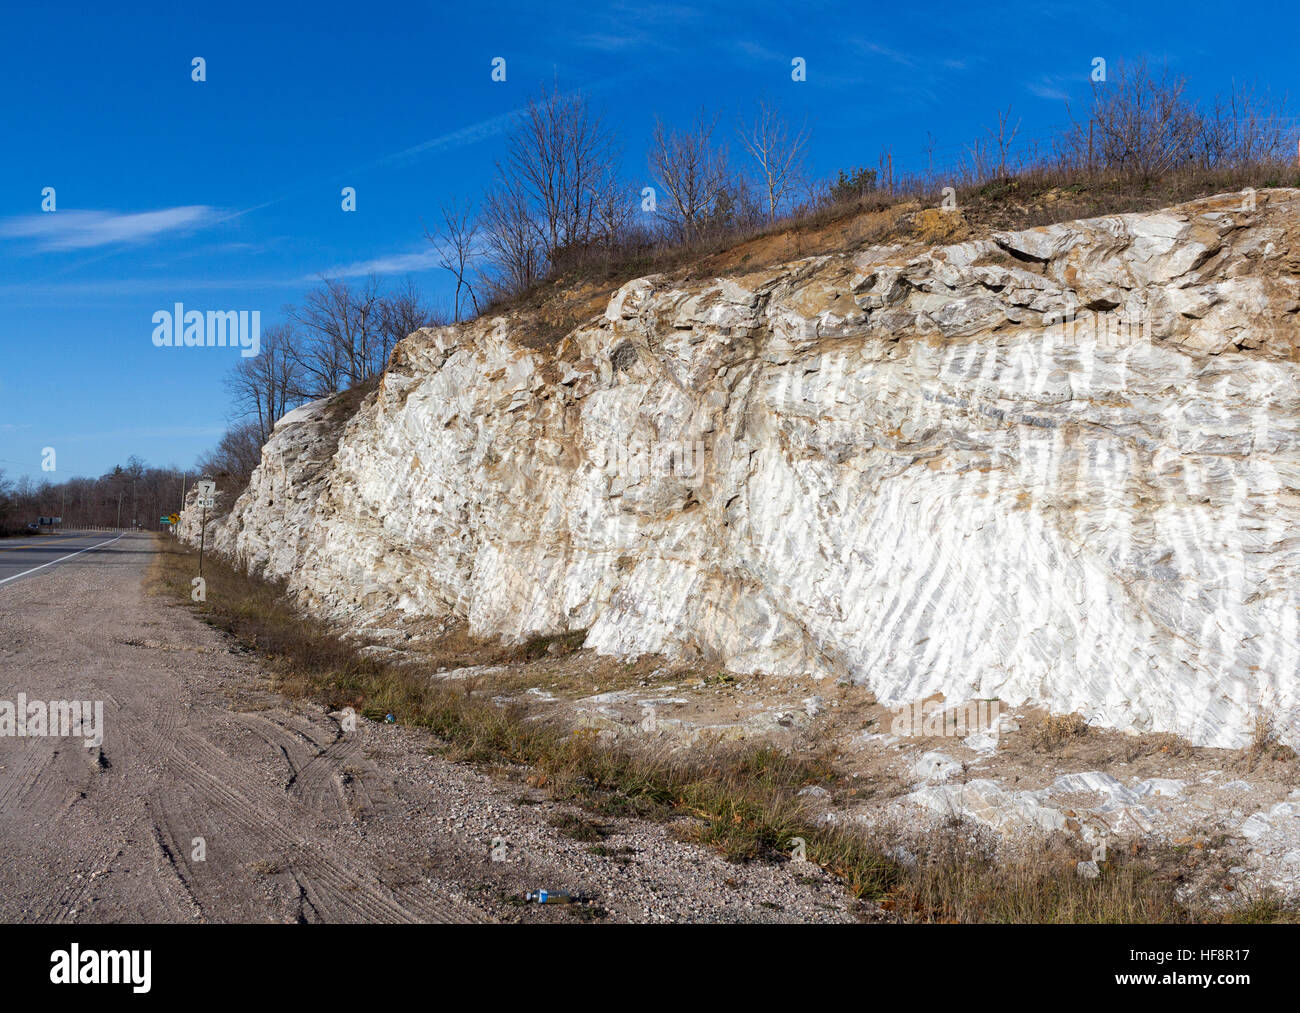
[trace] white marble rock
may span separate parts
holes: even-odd
[[[515,316],[416,332],[399,345],[378,390],[344,423],[323,402],[299,408],[279,423],[248,490],[209,531],[216,550],[286,582],[298,603],[352,631],[467,621],[473,634],[517,640],[538,634],[586,629],[586,647],[627,658],[654,651],[732,670],[864,682],[888,705],[930,697],[1035,702],[1106,727],[1177,732],[1203,745],[1241,746],[1258,712],[1273,714],[1284,741],[1300,746],[1299,499],[1300,191],[1260,191],[1254,212],[1234,193],[1154,213],[1109,216],[926,250],[891,247],[810,259],[723,280],[677,285],[655,276],[625,284],[598,315],[546,352],[522,344]],[[198,521],[187,509],[181,535],[196,538]]]

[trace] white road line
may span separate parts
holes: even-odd
[[[0,585],[4,584],[63,561],[112,543],[120,539],[123,535],[119,534],[115,538],[87,548],[14,575],[0,580]]]

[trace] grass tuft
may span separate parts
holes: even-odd
[[[1034,749],[1041,751],[1053,751],[1060,748],[1071,740],[1083,737],[1088,733],[1088,726],[1082,715],[1073,713],[1062,715],[1049,715],[1034,729],[1031,741]]]

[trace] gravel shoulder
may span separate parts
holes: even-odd
[[[432,739],[422,731],[360,720],[351,732],[320,707],[276,695],[258,660],[181,608],[148,593],[144,583],[156,545],[151,535],[135,534],[0,588],[0,700],[103,700],[105,737],[98,748],[69,738],[0,736],[0,919],[12,922],[97,922],[852,921],[855,905],[816,865],[733,864],[707,849],[681,841],[668,825],[604,818],[600,840],[580,840],[553,825],[578,812],[534,789],[429,755]],[[525,890],[580,891],[590,903],[542,908],[521,902]]]

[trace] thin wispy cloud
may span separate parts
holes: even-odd
[[[392,165],[404,165],[425,156],[446,152],[485,140],[503,133],[526,111],[526,107],[519,107],[395,152],[331,177],[335,181],[352,177],[362,172]],[[128,218],[144,218],[176,212],[202,212],[202,221],[192,225],[217,225],[236,220],[283,202],[291,197],[308,191],[319,181],[320,176],[298,182],[276,196],[240,210],[221,211],[205,206],[172,209],[168,212],[155,212],[148,215],[118,216]],[[109,214],[105,212],[56,212],[12,219],[7,223],[0,223],[0,236],[39,236],[52,243],[56,229],[65,227],[44,220],[63,216]],[[111,251],[61,269],[35,280],[41,282],[103,259],[111,254]],[[82,242],[45,246],[41,249],[84,249],[111,244]],[[159,221],[149,221],[136,226],[159,225]],[[171,227],[177,229],[187,227],[181,223]],[[599,82],[592,90],[598,89],[604,82]]]
[[[144,295],[163,299],[184,297],[185,293],[200,291],[255,291],[297,288],[303,279],[293,274],[276,277],[249,278],[245,277],[155,277],[113,278],[83,281],[22,283],[0,285],[0,298],[13,305],[22,305],[25,297],[37,300],[33,305],[42,305],[42,301],[71,299],[102,296],[114,299]]]
[[[933,105],[941,101],[941,93],[946,82],[954,76],[970,70],[980,60],[966,56],[942,58],[935,55],[922,56],[859,37],[851,37],[843,41],[855,58],[854,62],[877,77],[884,73],[885,79],[895,81],[893,93],[903,95],[921,105]],[[906,80],[898,79],[898,75],[888,69],[887,64],[893,64],[907,70]]]
[[[431,245],[425,249],[408,253],[394,254],[352,263],[326,271],[324,275],[331,278],[346,278],[363,277],[372,274],[380,275],[395,274],[427,270],[437,268],[442,249]],[[300,279],[304,281],[315,281],[319,279],[319,275],[311,275]]]
[[[917,60],[909,54],[876,43],[858,40],[856,44],[862,49],[873,54],[883,57],[902,66],[913,67],[917,65]]]
[[[1029,92],[1039,98],[1056,101],[1065,101],[1071,97],[1069,89],[1079,83],[1079,75],[1043,75],[1031,81],[1027,82],[1025,86]]]
[[[690,33],[686,27],[700,21],[705,15],[697,9],[671,4],[615,3],[602,11],[592,12],[586,21],[587,31],[572,37],[570,41],[580,47],[606,53],[625,53],[631,49],[671,54],[680,52]]]
[[[502,134],[526,111],[526,107],[519,107],[510,111],[425,141],[389,155],[360,167],[356,171],[363,171],[386,165],[400,165],[424,156],[457,149]]]
[[[134,438],[204,438],[222,435],[226,430],[221,426],[168,426],[166,427],[144,427],[126,428],[109,431],[97,431],[50,437],[52,441],[58,443],[69,443],[111,439]]]
[[[213,223],[219,217],[217,210],[204,204],[169,208],[156,211],[133,213],[93,210],[58,211],[17,217],[0,222],[0,236],[12,239],[31,239],[41,251],[83,250],[117,245],[147,242],[169,234],[193,230]]]
[[[426,156],[447,152],[483,141],[504,133],[528,108],[521,106],[504,113],[494,116],[402,149],[328,177],[333,182],[353,178],[361,173],[390,166],[404,166]],[[217,221],[224,222],[240,218],[280,203],[295,195],[308,191],[317,184],[322,177],[314,177],[296,182],[276,196],[252,206],[226,214]]]
[[[646,45],[651,41],[639,33],[614,34],[600,33],[591,33],[578,37],[575,41],[578,45],[604,52],[620,52],[633,48],[638,48]]]
[[[741,54],[757,60],[766,61],[781,61],[788,62],[788,57],[783,53],[779,53],[760,43],[749,39],[739,39],[732,44],[734,49]]]

